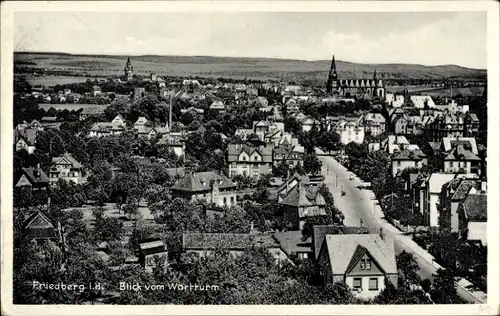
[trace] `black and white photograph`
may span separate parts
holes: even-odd
[[[106,305],[247,305],[246,314],[255,306],[288,305],[280,313],[294,314],[294,304],[308,314],[307,305],[326,305],[331,314],[337,305],[363,305],[365,313],[384,304],[388,313],[393,305],[427,306],[463,304],[462,312],[481,304],[484,316],[498,309],[498,254],[498,68],[498,48],[491,49],[491,34],[498,34],[498,2],[468,2],[465,10],[443,3],[442,11],[428,4],[421,9],[397,9],[394,2],[385,12],[374,4],[359,3],[356,10],[301,3],[289,10],[285,2],[248,6],[216,0],[212,8],[185,10],[185,3],[125,2],[123,11],[111,2],[103,10],[86,8],[85,3],[40,3],[40,11],[8,3],[10,22],[1,25],[12,37],[8,47],[3,44],[2,69],[2,117],[2,278],[7,275],[2,303],[23,307],[26,313],[37,313],[31,305],[82,305],[96,307]]]

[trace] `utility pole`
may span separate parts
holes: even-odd
[[[170,95],[169,100],[169,127],[168,125],[170,132],[172,128],[172,103],[173,93],[175,93],[175,88]]]

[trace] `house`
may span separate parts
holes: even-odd
[[[325,284],[341,282],[346,284],[352,291],[355,296],[362,299],[372,299],[386,288],[386,282],[391,282],[397,289],[398,275],[393,237],[376,234],[336,235],[326,235],[325,239],[321,247],[318,261]]]
[[[410,119],[408,115],[402,113],[400,114],[396,114],[392,119],[391,124],[392,122],[394,132],[396,135],[401,134],[408,134],[408,126],[410,123]]]
[[[340,142],[345,145],[351,142],[354,142],[359,144],[363,143],[364,137],[364,132],[365,130],[364,125],[359,122],[348,121],[346,120],[340,120],[333,129],[340,135]]]
[[[276,148],[279,144],[280,139],[282,138],[283,130],[279,129],[274,129],[264,135],[264,142],[267,143],[273,143]]]
[[[270,190],[269,200],[277,200],[278,202],[282,201],[295,186],[299,183],[301,183],[306,186],[313,186],[317,188],[322,184],[324,180],[324,176],[302,175],[297,174],[299,173],[294,173],[294,174],[284,181],[283,181],[274,189]]]
[[[459,233],[459,217],[458,208],[459,204],[464,202],[469,195],[486,194],[486,189],[487,183],[478,179],[470,179],[463,177],[460,178],[456,178],[443,185],[442,187],[440,199],[441,209],[441,216],[446,216],[448,220],[440,222],[440,227],[443,229],[449,229],[451,233]]]
[[[414,107],[419,109],[434,108],[436,105],[431,97],[428,95],[421,96],[417,95],[412,95],[411,97],[410,95],[410,100]]]
[[[226,111],[226,108],[223,101],[219,100],[216,100],[212,102],[212,103],[209,107],[210,110],[213,110],[218,112],[221,113]]]
[[[93,96],[96,97],[97,97],[97,96],[102,94],[102,89],[98,86],[94,86],[93,89]]]
[[[306,117],[304,118],[299,120],[300,125],[301,124],[303,132],[308,132],[312,130],[313,126],[316,125],[319,129],[319,126],[320,122],[315,119],[311,117]]]
[[[228,144],[228,154],[227,159],[229,166],[229,175],[232,177],[239,175],[258,178],[263,175],[272,173],[272,163],[273,161],[272,146],[263,146],[257,147],[244,144]]]
[[[386,130],[386,121],[383,115],[379,113],[368,113],[360,117],[359,122],[363,125],[365,129],[364,133],[366,134],[364,135],[370,135],[374,137],[384,134],[385,134]]]
[[[134,129],[138,130],[141,127],[145,127],[147,122],[148,122],[147,118],[142,116],[138,118],[134,124]]]
[[[370,152],[375,151],[382,150],[386,152],[391,155],[406,149],[411,151],[414,150],[419,150],[418,145],[410,144],[406,137],[402,135],[390,135],[383,140],[379,142],[374,143],[370,143],[368,147]]]
[[[204,109],[192,107],[190,107],[186,109],[181,109],[181,113],[183,114],[188,113],[192,115],[194,119],[195,118],[199,118],[202,117],[204,113]]]
[[[49,117],[45,116],[47,117],[42,117],[41,122],[41,123],[44,128],[51,129],[59,129],[59,128],[61,124],[62,123],[57,121],[57,117]]]
[[[144,87],[135,87],[133,93],[133,98],[137,100],[138,99],[143,98],[145,95],[146,91]]]
[[[66,181],[71,181],[77,184],[83,184],[84,180],[82,175],[83,165],[74,159],[69,153],[65,153],[62,157],[53,157],[51,166],[49,170],[49,177],[51,185],[56,185],[59,179],[62,179]]]
[[[192,253],[196,254],[200,257],[210,256],[214,251],[219,250],[228,251],[233,258],[240,256],[252,248],[261,247],[267,249],[277,263],[285,261],[289,261],[272,235],[259,234],[253,233],[184,233],[182,239],[182,249],[187,253]]]
[[[292,169],[298,165],[303,165],[303,158],[305,154],[305,149],[301,146],[284,145],[280,145],[273,149],[273,165],[276,167],[283,163],[287,163]]]
[[[21,130],[14,130],[15,149],[16,151],[25,150],[30,154],[33,154],[36,148],[35,143],[36,145],[36,138],[38,131],[38,129],[28,128]]]
[[[146,272],[152,272],[154,268],[159,267],[165,269],[167,268],[168,258],[166,246],[162,240],[153,240],[149,241],[144,241],[139,243],[139,264],[144,268]]]
[[[308,186],[301,182],[300,181],[293,189],[289,191],[285,198],[278,203],[284,206],[284,220],[290,222],[293,230],[302,230],[306,219],[310,217],[326,215],[325,209],[326,203],[323,197],[319,192],[318,187]]]
[[[89,132],[89,137],[101,137],[119,135],[124,132],[126,128],[125,121],[121,115],[117,115],[111,122],[97,122],[93,124]]]
[[[82,105],[82,110],[79,115],[79,120],[84,120],[90,117],[93,117],[98,116],[104,114],[104,112],[106,108],[105,106],[91,105],[84,105],[83,107]]]
[[[468,174],[474,172],[480,175],[481,169],[480,162],[481,164],[481,159],[470,150],[465,149],[463,145],[458,145],[448,153],[444,159],[444,172],[455,173],[466,173]]]
[[[431,141],[439,141],[446,137],[456,138],[459,137],[473,137],[477,136],[478,128],[478,121],[474,120],[478,117],[471,114],[469,115],[458,112],[453,114],[453,113],[446,112],[442,115],[435,117],[433,121],[427,124],[424,128],[424,132],[427,138]]]
[[[24,233],[28,239],[33,240],[39,241],[50,240],[57,240],[58,235],[57,230],[54,226],[49,218],[41,211],[37,210],[32,213],[23,223],[23,229]]]
[[[318,260],[321,248],[326,235],[341,234],[345,235],[364,234],[369,234],[368,228],[363,226],[359,227],[348,226],[338,225],[314,225],[313,228],[312,242],[312,246],[314,254],[314,259]]]
[[[477,178],[477,175],[469,174],[434,173],[429,176],[417,182],[417,184],[414,189],[418,191],[414,193],[414,196],[418,196],[418,209],[424,217],[424,222],[433,229],[439,228],[439,212],[438,205],[440,202],[440,196],[443,185],[456,178]]]
[[[41,169],[39,165],[36,167],[22,168],[22,174],[15,186],[16,188],[23,187],[28,187],[34,190],[44,190],[48,188],[50,182],[48,177],[42,169]]]
[[[171,187],[171,193],[174,198],[179,197],[193,201],[203,201],[214,204],[221,207],[230,207],[236,204],[236,191],[237,185],[234,183],[223,174],[219,174],[213,171],[208,172],[188,173]]]
[[[404,149],[404,150],[398,152],[393,155],[391,159],[392,171],[392,175],[395,176],[400,174],[400,172],[407,168],[421,168],[427,164],[427,158],[425,154],[421,151],[419,149],[413,150]]]
[[[276,240],[279,244],[284,253],[289,257],[295,254],[299,259],[304,260],[313,257],[312,245],[310,236],[307,240],[303,241],[302,231],[299,230],[295,231],[289,231],[277,232],[273,235]]]
[[[460,203],[458,207],[458,216],[459,236],[465,240],[474,241],[480,241],[485,247],[487,244],[487,194],[472,194],[466,197],[464,202]]]
[[[183,139],[169,134],[164,134],[161,139],[160,138],[156,144],[158,146],[167,146],[171,148],[179,158],[184,158],[185,156],[185,143]]]
[[[248,139],[250,135],[254,134],[254,130],[252,129],[237,129],[235,132],[235,136],[239,136],[242,140],[246,140]]]

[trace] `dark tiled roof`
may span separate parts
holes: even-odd
[[[29,167],[31,168],[22,168],[24,174],[32,184],[36,184],[40,185],[43,184],[47,184],[49,183],[49,179],[45,173],[41,168],[35,168]],[[38,176],[34,176],[36,172],[38,172]]]
[[[315,258],[318,258],[321,248],[323,242],[326,235],[337,234],[353,235],[358,234],[368,234],[369,232],[367,227],[340,226],[336,225],[315,225],[313,228],[313,245],[315,254]]]
[[[17,137],[20,138],[24,139],[25,142],[29,145],[34,145],[35,143],[38,130],[36,129],[27,128],[25,129],[17,132]]]
[[[465,149],[462,145],[457,145],[446,157],[444,160],[451,161],[459,160],[472,161],[478,161],[481,159],[469,150]]]
[[[393,156],[392,160],[418,160],[418,161],[423,159],[427,156],[419,150],[409,150],[405,149],[397,153]]]
[[[478,220],[483,221],[487,221],[487,195],[483,194],[477,195],[469,195],[463,203],[464,208],[468,219]]]
[[[287,231],[285,232],[278,232],[274,234],[274,238],[278,241],[282,250],[288,255],[299,252],[303,253],[304,252],[312,252],[312,241],[310,237],[305,241],[302,240],[302,231]]]
[[[25,220],[23,226],[29,237],[30,238],[52,238],[56,237],[56,232],[54,227],[50,220],[43,212],[39,211],[35,211]]]
[[[300,181],[289,193],[283,200],[278,203],[291,206],[297,207],[318,206],[325,206],[326,203],[323,197],[315,187],[305,185]]]
[[[249,157],[256,151],[262,158],[261,162],[272,162],[272,149],[268,147],[255,147],[244,144],[228,144],[228,162],[235,162],[239,161],[239,155],[243,152],[247,153]]]
[[[59,157],[53,157],[52,160],[52,164],[57,164],[60,160],[65,159],[69,161],[72,165],[73,168],[81,168],[83,167],[81,163],[80,163],[68,153],[65,153],[63,156]]]
[[[171,189],[174,190],[189,192],[194,192],[205,191],[210,190],[212,185],[216,181],[218,182],[219,188],[223,189],[230,188],[235,188],[238,186],[235,184],[223,174],[218,174],[212,171],[207,172],[191,173],[185,175],[182,179],[177,182]]]
[[[455,180],[455,183],[450,183],[452,187],[456,182],[460,183],[453,189],[457,189],[456,190],[452,197],[452,200],[462,200],[466,198],[472,188],[473,187],[477,187],[475,188],[480,189],[481,184],[480,181],[473,180],[459,179],[455,179],[449,182],[454,182]]]

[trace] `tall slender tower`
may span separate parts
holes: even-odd
[[[327,81],[327,85],[326,89],[327,93],[333,93],[335,89],[336,91],[337,86],[337,82],[338,78],[336,70],[335,58],[334,54],[332,57],[332,61]]]
[[[133,79],[133,67],[130,60],[130,57],[128,57],[126,64],[124,68],[125,75],[127,79],[127,81],[129,81]]]

